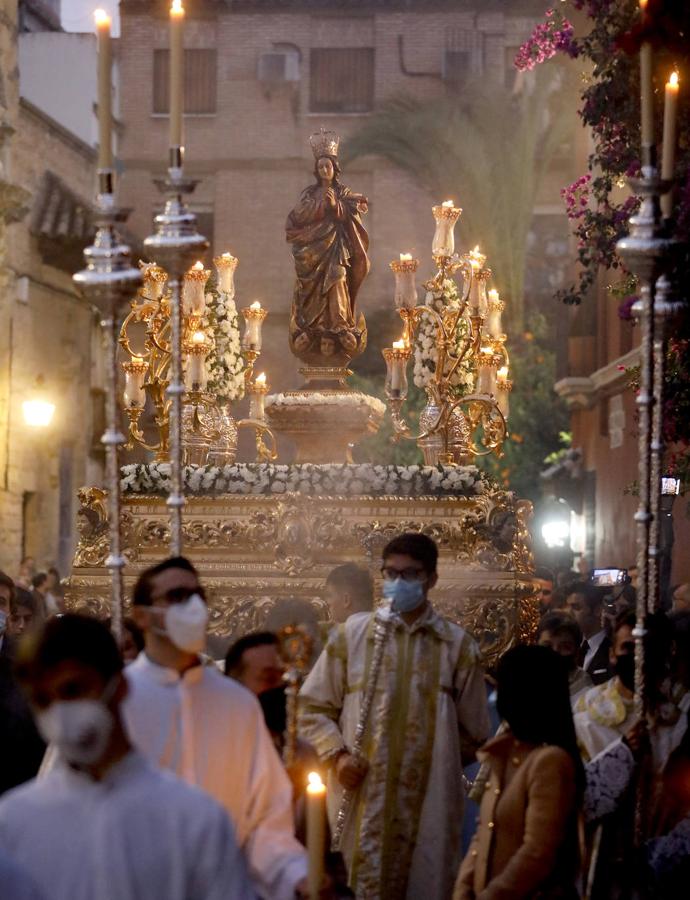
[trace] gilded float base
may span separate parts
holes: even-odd
[[[351,560],[369,567],[376,581],[376,597],[381,597],[379,568],[382,548],[394,536],[406,530],[420,530],[436,539],[440,547],[439,582],[431,597],[438,611],[465,626],[478,640],[489,665],[509,646],[533,633],[537,620],[537,605],[527,524],[532,505],[500,490],[472,497],[306,496],[297,494],[202,497],[188,496],[184,514],[184,552],[198,568],[209,597],[211,650],[218,657],[232,640],[252,630],[281,627],[292,622],[315,622],[329,618],[325,595],[325,580],[332,567]],[[104,492],[97,488],[80,491],[80,540],[69,585],[69,608],[85,608],[104,617],[109,613],[110,583],[105,563],[108,551],[108,527]],[[128,561],[124,579],[128,596],[139,572],[168,555],[168,514],[164,497],[124,495],[122,517],[124,553]]]

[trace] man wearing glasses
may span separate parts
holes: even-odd
[[[221,675],[214,665],[205,665],[200,655],[205,646],[208,611],[196,570],[186,558],[171,558],[141,573],[133,594],[133,618],[145,635],[145,649],[124,671],[130,688],[122,710],[133,744],[149,759],[209,793],[228,811],[259,897],[274,900],[290,900],[307,892],[305,852],[294,836],[292,813],[292,788],[264,724],[262,711],[254,696],[236,682]]]
[[[322,761],[329,766],[329,814],[333,826],[345,790],[354,792],[342,835],[341,846],[348,868],[349,882],[357,897],[444,900],[452,895],[453,880],[461,858],[461,826],[463,810],[462,770],[489,733],[486,693],[477,644],[462,628],[436,614],[427,596],[437,581],[437,546],[428,536],[409,532],[394,539],[384,549],[382,570],[384,603],[373,613],[357,613],[332,630],[325,648],[301,690],[301,735],[314,745]],[[351,752],[371,674],[376,621],[389,624],[361,756]]]

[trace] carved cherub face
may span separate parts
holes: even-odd
[[[336,346],[335,342],[332,338],[328,337],[322,337],[320,343],[320,351],[322,356],[329,357],[333,355],[336,350]]]
[[[334,167],[331,159],[327,157],[321,157],[317,163],[317,171],[320,178],[325,181],[332,182],[334,175]]]

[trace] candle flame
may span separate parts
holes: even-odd
[[[261,309],[261,305],[259,301],[255,301],[250,305],[250,309],[255,310],[259,310]]]
[[[668,83],[667,82],[668,86],[673,88],[677,88],[679,83],[679,72],[675,71],[671,73]]]
[[[110,16],[108,15],[106,11],[101,8],[99,8],[94,11],[94,20],[97,27],[110,26],[111,22]]]
[[[493,355],[493,349],[490,347],[482,347],[480,352],[483,354],[488,355]]]
[[[193,270],[197,271],[201,271],[204,269],[204,265],[202,261],[197,261],[192,268]]]
[[[202,331],[196,331],[192,336],[192,342],[196,344],[201,344],[205,343],[206,337],[205,333]]]
[[[170,9],[170,13],[177,16],[184,15],[184,9],[182,4],[182,0],[172,0]]]
[[[647,6],[648,0],[639,0],[639,6],[641,11],[645,11]]]
[[[265,386],[267,378],[266,373],[261,373],[256,377],[255,382],[255,384],[258,385]]]
[[[499,292],[495,289],[491,289],[488,293],[488,297],[491,302],[498,302],[500,298]]]
[[[402,350],[406,348],[405,340],[403,339],[398,340],[400,341],[395,341],[392,345],[393,349],[400,350]]]
[[[144,360],[143,357],[137,356],[133,356],[131,362],[135,365],[140,365],[144,364]]]
[[[498,369],[497,374],[497,378],[500,380],[507,380],[509,371],[508,366],[505,365]]]
[[[408,253],[400,253],[399,256],[400,261],[411,261],[413,257],[412,258],[412,254]]]
[[[230,260],[234,259],[233,255],[229,252],[228,253],[227,251],[222,254],[222,258],[225,259]]]
[[[316,772],[310,772],[307,777],[310,788],[318,790],[322,789],[324,785],[320,775]]]
[[[441,205],[446,208],[453,208],[454,204],[454,200],[445,200]]]

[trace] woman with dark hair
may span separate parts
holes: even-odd
[[[340,169],[337,157],[339,138],[334,133],[322,131],[309,138],[315,161],[314,173],[317,183],[306,188],[286,221],[286,239],[292,246],[296,275],[290,330],[290,347],[297,357],[311,366],[343,366],[366,346],[366,325],[362,315],[357,316],[355,303],[360,287],[369,270],[368,236],[360,217],[369,207],[364,195],[354,193],[339,181]]]
[[[481,803],[478,829],[460,869],[453,900],[518,900],[537,897],[541,900],[568,900],[579,897],[575,886],[578,864],[577,814],[584,788],[584,774],[577,747],[570,705],[567,671],[562,661],[550,648],[538,646],[519,646],[507,652],[500,661],[497,670],[497,708],[508,729],[485,744],[477,757],[489,765],[489,776]]]

